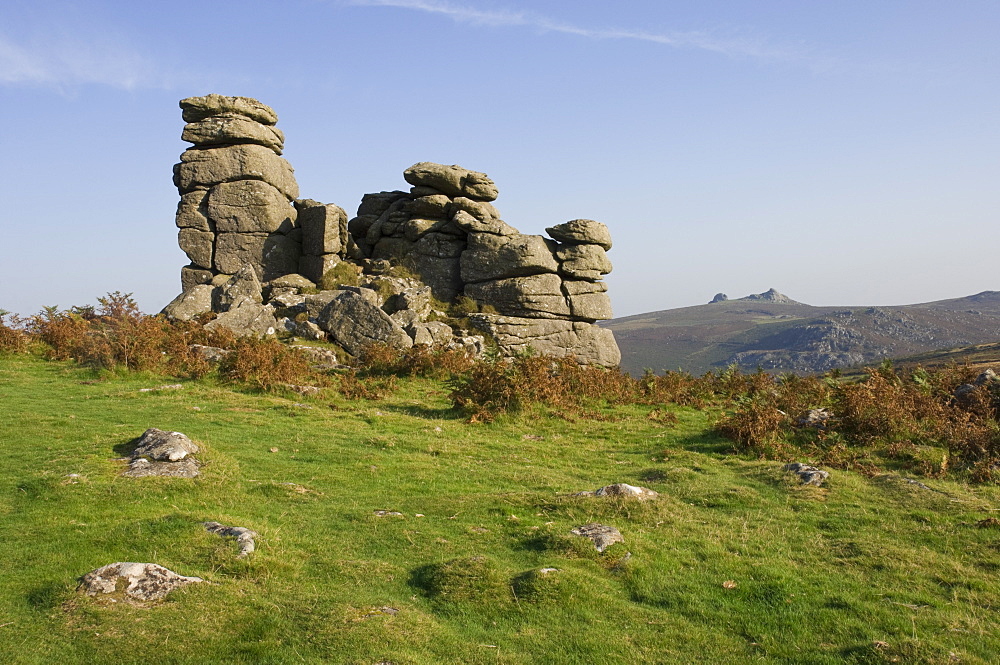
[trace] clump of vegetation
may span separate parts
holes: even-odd
[[[460,557],[441,563],[429,566],[417,574],[417,582],[431,598],[455,602],[502,603],[510,600],[510,588],[507,577],[495,562],[490,557],[479,556]]]
[[[590,402],[617,404],[633,401],[636,395],[635,381],[621,370],[579,364],[574,357],[537,356],[527,353],[511,358],[503,358],[496,354],[488,354],[471,366],[467,372],[453,375],[449,383],[451,400],[456,407],[465,411],[473,422],[494,420],[498,415],[523,412],[533,405],[539,404],[567,411],[575,410]]]
[[[476,361],[469,353],[461,349],[448,349],[434,348],[421,344],[402,350],[383,344],[373,344],[366,348],[357,359],[357,368],[367,376],[393,375],[398,376],[418,376],[427,378],[442,379],[469,371]]]
[[[397,376],[372,377],[362,376],[356,368],[352,368],[339,376],[338,390],[345,398],[353,400],[357,399],[380,400],[394,393],[397,387]]]
[[[240,337],[234,343],[230,353],[223,358],[219,366],[219,376],[229,381],[264,390],[270,390],[284,385],[316,382],[318,377],[311,371],[308,361],[301,352],[273,339],[260,339],[252,337]]]
[[[569,593],[569,585],[567,579],[567,572],[554,568],[542,568],[528,571],[518,576],[513,580],[512,587],[517,602],[525,602],[540,603],[556,601],[565,598]]]
[[[9,326],[3,319],[11,314],[4,310],[0,310],[0,353],[22,353],[28,350],[31,340],[29,336],[23,329],[23,325],[17,316],[12,317]]]
[[[320,290],[334,290],[344,286],[358,286],[360,282],[360,277],[356,265],[347,261],[341,261],[335,266],[326,271],[322,276],[317,285]]]

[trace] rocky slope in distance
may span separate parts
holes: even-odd
[[[622,352],[622,367],[635,375],[647,368],[657,371],[682,369],[697,375],[734,364],[747,371],[812,373],[876,362],[884,358],[918,354],[931,351],[1000,341],[1000,291],[987,291],[966,297],[912,305],[868,307],[817,307],[797,302],[773,290],[730,301],[721,293],[710,304],[648,313],[615,319],[603,325],[613,330]]]

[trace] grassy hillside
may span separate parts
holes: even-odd
[[[469,424],[451,406],[442,382],[401,378],[395,392],[381,401],[350,400],[330,390],[321,397],[241,392],[205,379],[183,382],[183,390],[138,391],[177,381],[144,374],[96,374],[67,363],[0,355],[0,561],[0,651],[10,663],[694,663],[991,663],[1000,651],[997,608],[1000,601],[1000,494],[996,487],[942,479],[913,484],[897,472],[869,475],[835,470],[823,489],[798,485],[776,463],[731,454],[731,443],[711,433],[718,411],[671,405],[598,407],[586,416],[539,408],[489,424]],[[113,561],[150,561],[212,582],[175,592],[164,602],[142,606],[88,598],[75,591],[79,575]],[[196,479],[124,479],[114,450],[151,427],[183,431],[202,445],[202,475]],[[203,531],[205,519],[249,527],[261,533],[257,553],[237,560],[236,545]],[[616,526],[626,539],[600,556],[568,533],[588,521]],[[647,486],[661,495],[649,502],[571,496],[615,481]],[[552,578],[531,573],[543,567],[559,568]],[[375,517],[376,510],[399,511],[402,517]]]
[[[622,367],[637,376],[646,367],[656,371],[681,369],[698,375],[733,364],[751,372],[759,366],[767,371],[809,373],[853,365],[877,363],[882,358],[906,356],[942,349],[992,342],[1000,339],[1000,292],[984,292],[973,296],[913,305],[889,307],[817,307],[795,302],[774,302],[758,298],[733,300],[624,317],[603,324],[614,331],[623,355]]]

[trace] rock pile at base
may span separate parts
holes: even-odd
[[[450,304],[463,297],[479,310],[469,317],[476,330],[493,339],[503,354],[512,356],[531,347],[537,353],[575,356],[583,363],[618,365],[621,356],[612,333],[593,324],[612,315],[603,277],[613,269],[606,253],[612,246],[608,227],[594,220],[578,219],[546,228],[549,237],[522,234],[503,220],[494,204],[499,189],[487,175],[458,166],[421,162],[403,171],[409,189],[366,194],[352,220],[339,206],[300,198],[291,166],[280,156],[285,142],[273,110],[252,98],[209,95],[180,101],[186,126],[181,138],[194,144],[175,168],[175,182],[182,197],[176,217],[180,245],[192,262],[182,270],[182,293],[163,310],[171,318],[186,320],[210,311],[219,314],[210,327],[225,327],[242,334],[267,335],[283,330],[311,339],[331,339],[353,356],[375,341],[402,349],[417,343],[481,351],[483,339],[443,323],[434,303]],[[352,270],[363,274],[358,286],[338,286],[330,281],[347,284]]]

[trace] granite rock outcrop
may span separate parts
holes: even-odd
[[[218,316],[209,324],[259,336],[283,331],[312,339],[328,338],[355,356],[368,344],[379,341],[401,349],[417,344],[481,350],[488,338],[507,356],[528,350],[553,355],[572,355],[586,364],[617,365],[621,358],[612,333],[594,324],[612,315],[604,277],[613,268],[606,254],[612,245],[608,227],[593,220],[577,219],[547,228],[548,237],[523,234],[503,220],[494,203],[500,192],[490,176],[458,166],[421,162],[406,169],[402,177],[411,188],[365,194],[353,218],[338,206],[300,197],[293,170],[283,157],[284,139],[273,110],[251,98],[209,95],[182,100],[183,140],[193,143],[175,168],[174,181],[181,196],[176,216],[180,245],[192,262],[181,270],[182,293],[163,310],[168,317],[185,320],[213,312]],[[449,317],[447,310],[460,302],[466,317]]]

